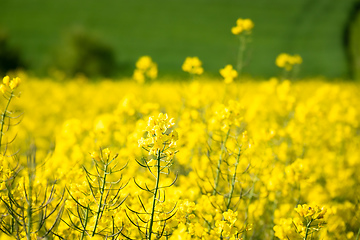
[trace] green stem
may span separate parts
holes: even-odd
[[[233,166],[235,166],[234,173],[232,177],[231,188],[230,193],[227,204],[226,209],[227,211],[230,207],[232,197],[235,187],[236,175],[237,167],[239,163],[241,151],[241,147],[239,147],[239,149],[235,165]]]
[[[112,232],[113,236],[112,239],[115,240],[115,227],[114,218],[112,215]]]
[[[304,240],[308,239],[307,238],[310,226],[313,221],[313,219],[312,219],[307,223],[305,235],[303,239]]]
[[[1,150],[2,143],[3,131],[5,123],[6,114],[12,98],[13,96],[13,91],[12,91],[9,98],[3,113],[2,114],[1,124],[0,135],[0,148]]]
[[[219,159],[217,167],[215,180],[214,183],[214,189],[212,195],[215,195],[218,186],[220,173],[220,169],[222,161],[224,150],[225,152],[226,144],[227,140],[230,133],[230,127],[229,130],[227,132],[226,136],[222,145]]]
[[[85,214],[85,220],[84,218],[85,222],[84,225],[84,229],[81,235],[81,236],[80,240],[83,240],[85,235],[87,225],[88,215],[89,210],[89,206],[87,206]]]
[[[240,41],[238,53],[238,57],[237,68],[239,79],[240,77],[243,66],[243,56],[245,51],[246,45],[246,39],[244,35],[240,35],[239,39]]]
[[[359,229],[355,240],[359,240],[360,238],[360,227]]]
[[[157,155],[157,169],[156,182],[153,197],[152,209],[151,214],[150,223],[149,227],[148,240],[151,240],[152,233],[152,229],[154,220],[155,209],[156,203],[156,199],[158,188],[159,188],[160,172],[161,167],[160,164],[161,160],[160,162],[161,157],[160,150],[158,150]]]
[[[32,217],[32,187],[33,171],[34,166],[31,158],[32,156],[30,155],[28,159],[28,175],[29,181],[28,192],[28,196],[27,219],[28,217],[27,226],[27,239],[30,240],[31,238]]]
[[[94,228],[92,235],[93,237],[95,234],[97,226],[101,211],[102,211],[101,208],[103,204],[102,203],[106,181],[107,171],[108,165],[107,163],[103,164],[105,165],[104,170],[104,174],[102,178],[101,177],[102,183],[102,185],[100,189],[100,197],[98,207],[98,209],[96,213],[97,214],[95,223]]]

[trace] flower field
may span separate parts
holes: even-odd
[[[359,85],[354,83],[326,83],[316,79],[292,83],[275,79],[260,82],[246,81],[229,85],[215,79],[201,79],[197,81],[176,83],[155,82],[141,85],[131,80],[119,82],[107,80],[92,84],[79,78],[65,84],[43,79],[27,79],[24,75],[20,86],[12,90],[14,96],[10,103],[7,115],[4,126],[10,126],[2,136],[1,201],[1,220],[2,240],[7,234],[16,238],[51,239],[137,239],[149,237],[149,219],[154,218],[151,232],[154,239],[162,235],[162,239],[302,239],[308,234],[313,239],[356,239],[359,227],[360,140],[359,133]],[[161,164],[161,173],[156,176],[157,156],[164,160]],[[158,185],[155,208],[151,215],[156,181]],[[17,112],[23,115],[15,119]],[[161,131],[156,130],[156,123]]]
[[[259,81],[244,78],[241,73],[245,63],[245,53],[254,25],[250,19],[238,19],[231,32],[240,39],[237,66],[227,65],[219,71],[221,78],[198,76],[203,74],[202,61],[197,57],[187,57],[181,68],[191,76],[188,81],[157,81],[158,65],[148,56],[139,57],[132,79],[91,81],[81,75],[67,81],[32,77],[20,72],[14,77],[4,76],[0,88],[1,99],[0,149],[0,239],[165,239],[169,240],[192,239],[360,239],[360,84],[355,82],[329,82],[319,79],[293,80],[303,60],[299,55],[280,54],[275,61],[276,65],[284,70],[282,77]]]

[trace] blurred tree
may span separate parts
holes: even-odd
[[[109,77],[114,74],[116,67],[116,62],[113,48],[98,37],[88,32],[81,28],[77,28],[69,32],[69,34],[64,42],[64,46],[60,47],[57,52],[55,58],[54,67],[59,69],[71,77],[77,74],[83,74],[89,77],[98,77],[102,76]]]

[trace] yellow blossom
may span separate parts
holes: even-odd
[[[198,57],[187,57],[184,62],[182,66],[182,70],[191,74],[195,74],[200,75],[203,73],[202,63],[199,59]]]
[[[5,76],[3,79],[3,84],[7,86],[9,86],[9,82],[10,80],[9,76]]]
[[[239,18],[236,22],[236,26],[232,27],[231,31],[234,35],[238,35],[242,33],[243,32],[250,33],[250,32],[254,26],[254,24],[251,19],[246,19]]]
[[[224,81],[227,85],[228,84],[232,82],[233,82],[234,78],[236,78],[238,75],[237,71],[235,69],[234,70],[232,65],[226,65],[225,68],[224,68],[220,70],[220,74],[221,74],[223,78],[224,76]]]

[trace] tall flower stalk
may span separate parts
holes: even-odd
[[[141,147],[147,151],[149,156],[148,159],[143,159],[143,163],[138,162],[141,167],[146,168],[155,179],[155,185],[153,189],[150,189],[145,183],[145,187],[141,186],[135,180],[135,184],[141,189],[152,194],[151,212],[147,210],[140,197],[139,198],[144,212],[142,213],[129,209],[129,210],[133,212],[138,216],[144,214],[148,216],[148,220],[145,221],[146,225],[144,231],[139,225],[129,218],[132,223],[137,226],[140,231],[145,235],[146,239],[151,240],[155,234],[157,239],[158,239],[162,236],[166,235],[165,230],[166,221],[175,215],[175,208],[167,212],[160,211],[156,208],[158,204],[165,201],[165,193],[164,188],[170,187],[175,183],[176,179],[168,186],[160,186],[161,174],[170,175],[170,168],[173,163],[174,157],[176,153],[176,142],[178,139],[178,135],[176,131],[172,130],[172,128],[175,124],[175,120],[173,118],[169,119],[167,114],[160,113],[157,117],[150,117],[146,129],[147,134],[145,138],[141,138],[138,142],[140,147]],[[155,230],[154,225],[155,222],[160,223],[162,227],[161,231]],[[159,217],[160,214],[166,217]],[[141,218],[140,220],[144,222]]]

